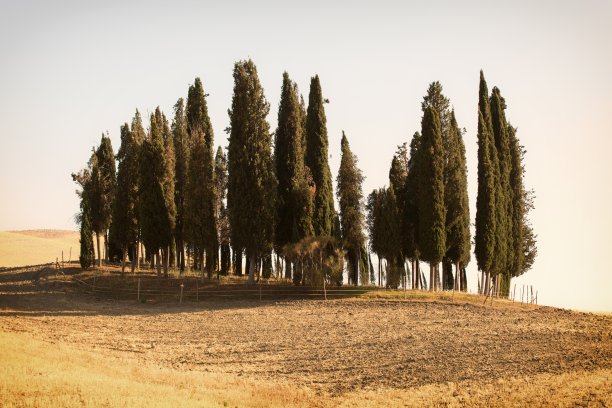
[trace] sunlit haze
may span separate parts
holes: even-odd
[[[539,291],[539,303],[585,310],[612,311],[612,270],[608,257],[612,248],[612,166],[610,156],[612,149],[612,1],[430,2],[250,2],[0,2],[0,192],[0,230],[44,228],[75,229],[78,200],[70,173],[83,168],[103,132],[109,132],[115,151],[119,148],[119,127],[139,109],[146,118],[158,105],[172,118],[172,106],[198,75],[203,81],[217,145],[227,146],[228,109],[231,105],[233,64],[240,59],[253,58],[271,108],[268,120],[275,130],[283,70],[297,83],[306,100],[311,75],[319,74],[326,104],[332,173],[335,179],[338,170],[341,131],[345,131],[365,176],[364,195],[388,183],[388,171],[393,152],[420,128],[422,98],[430,82],[439,80],[454,107],[459,125],[465,128],[471,219],[475,217],[477,152],[476,140],[479,69],[483,70],[490,89],[497,85],[508,103],[506,114],[526,150],[526,186],[535,190],[536,199],[531,218],[538,241],[538,256],[532,270],[513,282],[532,285]],[[468,284],[472,293],[476,288],[477,267],[474,256],[468,267]]]

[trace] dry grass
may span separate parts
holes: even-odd
[[[556,375],[544,374],[519,378],[500,379],[491,383],[468,381],[456,383],[434,384],[405,389],[383,389],[353,392],[334,397],[276,381],[258,381],[254,378],[242,378],[229,374],[182,371],[170,368],[146,364],[134,359],[80,350],[60,343],[49,343],[33,339],[25,334],[0,332],[0,400],[5,407],[70,407],[74,406],[153,407],[181,406],[186,407],[293,407],[312,406],[371,407],[442,406],[446,407],[533,406],[583,406],[604,407],[612,405],[612,370],[606,369],[565,373]]]
[[[79,249],[79,233],[75,231],[45,230],[29,230],[27,231],[13,231],[9,232],[5,231],[0,232],[0,267],[8,267],[41,264],[55,262],[56,258],[61,258],[63,250],[65,260],[68,261],[71,249],[72,260],[78,259]]]

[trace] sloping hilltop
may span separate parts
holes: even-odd
[[[610,406],[612,402],[612,317],[501,301],[484,304],[477,296],[420,295],[389,292],[372,293],[339,300],[277,300],[203,299],[179,304],[175,301],[140,302],[86,294],[51,267],[5,268],[0,273],[0,399],[8,406],[92,405],[129,406],[454,406]]]

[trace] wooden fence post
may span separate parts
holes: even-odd
[[[184,285],[182,282],[180,285],[180,304],[182,304],[183,293]]]

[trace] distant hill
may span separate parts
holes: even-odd
[[[0,231],[0,267],[5,267],[31,265],[55,262],[56,257],[61,260],[62,250],[64,253],[64,260],[78,260],[79,250],[79,231],[55,230],[39,229],[41,230],[7,231]]]

